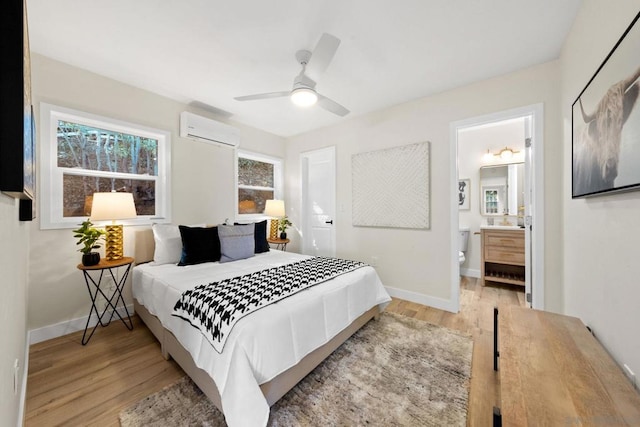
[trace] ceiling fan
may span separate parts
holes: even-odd
[[[302,68],[301,72],[295,77],[292,90],[288,91],[274,92],[243,96],[233,98],[239,101],[246,101],[285,97],[289,96],[294,104],[303,107],[311,106],[317,104],[324,109],[340,116],[346,116],[350,111],[336,102],[320,94],[315,89],[316,81],[319,77],[326,69],[333,58],[340,43],[339,39],[332,35],[324,33],[317,44],[313,52],[306,50],[299,50],[295,56],[297,61],[301,64]]]

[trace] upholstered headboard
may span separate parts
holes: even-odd
[[[138,229],[134,231],[134,253],[135,263],[138,264],[153,261],[155,247],[153,231],[150,227],[145,229]]]

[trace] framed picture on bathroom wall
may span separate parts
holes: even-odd
[[[458,200],[459,210],[470,210],[470,179],[460,179],[458,183]]]
[[[572,199],[640,189],[640,54],[640,26],[638,13],[604,60],[572,105]]]

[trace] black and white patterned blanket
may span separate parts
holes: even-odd
[[[191,290],[184,292],[174,307],[172,315],[182,318],[200,330],[217,351],[221,353],[231,330],[238,320],[254,311],[281,300],[305,289],[367,265],[361,262],[325,257],[316,257],[281,266],[267,269],[233,278],[198,286]]]

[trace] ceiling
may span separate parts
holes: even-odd
[[[219,1],[209,0],[27,0],[31,50],[37,53],[185,103],[203,104],[235,121],[286,137],[332,125],[356,116],[558,58],[563,43],[582,0],[351,0],[337,1],[281,0],[276,2],[256,0]],[[290,90],[300,67],[294,56],[298,49],[313,50],[323,31],[342,39],[332,63],[318,81],[317,90],[352,111],[342,118],[315,106],[307,109],[293,106],[288,98],[240,102],[233,97],[258,93]]]

